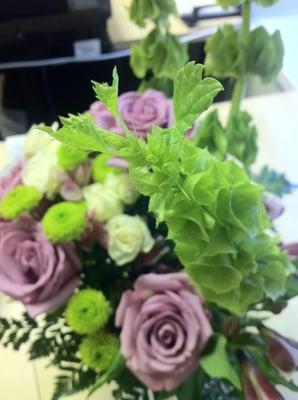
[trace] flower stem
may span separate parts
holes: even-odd
[[[251,9],[250,0],[245,0],[242,7],[242,23],[240,35],[240,48],[241,70],[239,76],[236,81],[233,92],[232,97],[231,105],[228,120],[228,126],[230,125],[233,118],[239,111],[240,107],[241,100],[245,85],[246,70],[248,46],[249,39],[250,25],[250,19]]]

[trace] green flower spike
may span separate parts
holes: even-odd
[[[110,304],[105,297],[102,292],[91,289],[86,289],[79,292],[72,297],[69,302],[66,311],[66,320],[70,327],[76,332],[80,334],[92,334],[99,330],[105,326],[109,318],[111,310]]]
[[[42,221],[42,225],[44,233],[49,240],[54,243],[59,242],[68,242],[80,239],[87,226],[86,205],[83,203],[61,202],[50,207],[45,214]]]
[[[57,151],[57,155],[58,163],[62,169],[66,170],[67,171],[72,170],[88,158],[88,153],[84,151],[74,148],[72,148],[64,144],[62,144],[58,147]]]
[[[0,204],[0,213],[3,218],[7,220],[15,219],[24,212],[28,212],[38,205],[42,197],[42,195],[35,187],[31,186],[22,185],[18,185],[9,191],[6,195],[2,200]]]
[[[79,349],[81,358],[84,363],[89,367],[96,370],[103,371],[107,370],[110,366],[112,362],[119,350],[119,341],[117,336],[110,333],[100,332],[98,334],[84,338],[81,344]]]
[[[109,155],[100,154],[95,158],[94,159],[92,163],[92,175],[94,182],[96,182],[103,183],[105,180],[108,174],[113,173],[113,174],[117,174],[124,173],[122,169],[116,167],[112,167],[107,165],[107,161],[111,158]]]

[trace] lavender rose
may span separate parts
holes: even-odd
[[[165,127],[170,127],[173,123],[172,101],[166,98],[162,92],[150,89],[142,93],[130,91],[123,94],[119,97],[119,110],[126,125],[139,136],[146,137],[154,125]],[[122,129],[113,115],[106,109],[104,105],[99,102],[96,102],[91,105],[89,112],[97,124],[103,128],[118,133],[122,133]]]
[[[96,124],[101,127],[110,131],[118,133],[122,133],[121,127],[117,121],[117,120],[113,115],[101,102],[97,101],[93,103],[92,103],[88,112],[93,118]]]
[[[166,390],[170,391],[176,388],[198,367],[199,355],[211,334],[212,329],[203,309],[201,299],[194,291],[184,273],[173,273],[161,275],[152,273],[138,278],[134,286],[134,291],[126,291],[123,295],[116,314],[116,325],[122,327],[121,338],[121,351],[127,360],[127,365],[140,380],[150,389],[154,391]]]
[[[79,274],[81,270],[81,263],[71,244],[54,246],[44,237],[40,225],[28,216],[23,216],[17,220],[6,222],[0,222],[0,291],[1,291],[24,303],[29,314],[34,317],[41,313],[46,312],[53,311],[64,304],[78,285],[79,281]]]

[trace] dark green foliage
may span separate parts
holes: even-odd
[[[24,314],[20,320],[12,319],[0,318],[0,344],[6,347],[11,346],[15,350],[19,350],[22,345],[28,341],[33,330],[37,327],[37,323],[26,314]]]
[[[63,397],[70,396],[81,391],[88,389],[94,382],[96,378],[96,373],[91,370],[86,370],[80,369],[76,371],[74,370],[68,374],[62,375],[58,375],[55,380],[55,389],[53,394],[51,400],[58,400]]]

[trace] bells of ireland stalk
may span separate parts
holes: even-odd
[[[295,371],[298,367],[298,343],[288,338],[284,337],[276,332],[263,326],[261,333],[263,337],[269,348],[269,358],[273,365],[283,372],[290,373]]]

